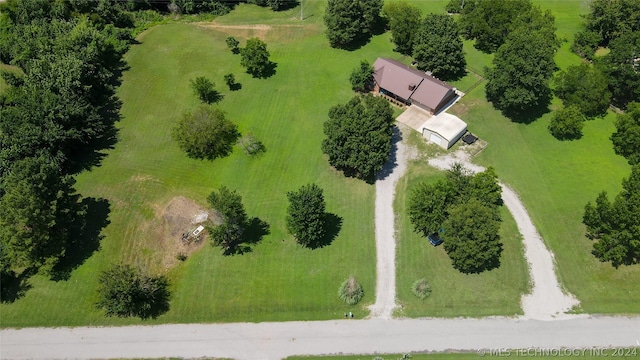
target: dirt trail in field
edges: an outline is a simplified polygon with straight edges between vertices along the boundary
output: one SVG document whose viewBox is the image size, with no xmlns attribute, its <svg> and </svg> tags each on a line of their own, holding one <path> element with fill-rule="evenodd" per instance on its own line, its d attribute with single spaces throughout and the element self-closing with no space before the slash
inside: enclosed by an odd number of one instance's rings
<svg viewBox="0 0 640 360">
<path fill-rule="evenodd" d="M 515 220 L 518 228 L 522 236 L 532 284 L 532 292 L 523 296 L 521 302 L 525 319 L 550 320 L 569 317 L 566 313 L 573 307 L 578 305 L 579 301 L 572 295 L 563 292 L 556 276 L 554 256 L 547 248 L 531 220 L 530 216 L 515 191 L 501 183 L 503 201 Z M 460 149 L 454 153 L 428 160 L 430 165 L 443 170 L 450 169 L 454 162 L 461 163 L 468 169 L 474 172 L 484 171 L 483 167 L 471 163 L 469 154 Z"/>
</svg>

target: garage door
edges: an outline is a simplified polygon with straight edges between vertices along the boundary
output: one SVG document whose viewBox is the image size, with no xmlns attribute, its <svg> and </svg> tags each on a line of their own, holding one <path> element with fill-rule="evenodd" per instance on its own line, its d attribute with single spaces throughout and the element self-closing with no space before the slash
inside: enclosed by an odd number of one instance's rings
<svg viewBox="0 0 640 360">
<path fill-rule="evenodd" d="M 430 136 L 429 140 L 441 146 L 441 142 L 443 139 L 438 135 L 434 133 L 431 133 Z"/>
</svg>

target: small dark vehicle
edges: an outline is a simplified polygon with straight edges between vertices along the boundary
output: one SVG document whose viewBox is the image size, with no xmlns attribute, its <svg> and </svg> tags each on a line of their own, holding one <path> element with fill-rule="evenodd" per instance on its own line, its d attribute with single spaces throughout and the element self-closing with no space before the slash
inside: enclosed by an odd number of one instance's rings
<svg viewBox="0 0 640 360">
<path fill-rule="evenodd" d="M 438 232 L 428 235 L 428 240 L 433 246 L 437 246 L 443 243 L 443 241 L 440 237 Z"/>
</svg>

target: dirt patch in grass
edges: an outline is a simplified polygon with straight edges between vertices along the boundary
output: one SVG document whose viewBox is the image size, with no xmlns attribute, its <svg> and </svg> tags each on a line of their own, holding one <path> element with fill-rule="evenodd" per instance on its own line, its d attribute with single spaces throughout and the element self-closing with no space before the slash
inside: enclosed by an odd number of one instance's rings
<svg viewBox="0 0 640 360">
<path fill-rule="evenodd" d="M 141 254 L 136 254 L 136 258 L 142 260 L 147 268 L 151 268 L 163 272 L 180 262 L 179 257 L 187 258 L 192 254 L 202 248 L 209 238 L 205 229 L 197 236 L 192 235 L 198 226 L 213 222 L 218 223 L 216 216 L 197 204 L 192 200 L 182 196 L 178 196 L 171 199 L 168 203 L 159 205 L 153 206 L 155 216 L 150 221 L 145 221 L 138 226 L 138 234 L 144 234 L 144 244 L 140 250 Z"/>
<path fill-rule="evenodd" d="M 305 37 L 319 30 L 315 24 L 304 25 L 288 24 L 275 25 L 259 24 L 233 25 L 225 25 L 214 22 L 207 22 L 195 23 L 199 27 L 211 29 L 219 31 L 231 36 L 247 39 L 256 37 L 264 41 L 270 41 L 285 42 Z"/>
</svg>

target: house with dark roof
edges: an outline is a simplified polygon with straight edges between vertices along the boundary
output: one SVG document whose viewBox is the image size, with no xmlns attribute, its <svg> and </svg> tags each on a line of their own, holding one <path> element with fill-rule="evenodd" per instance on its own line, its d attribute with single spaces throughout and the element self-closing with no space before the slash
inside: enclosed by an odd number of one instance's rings
<svg viewBox="0 0 640 360">
<path fill-rule="evenodd" d="M 416 105 L 434 114 L 442 110 L 445 106 L 456 98 L 456 89 L 450 85 L 428 74 L 403 64 L 395 60 L 387 58 L 378 58 L 373 65 L 374 69 L 374 73 L 373 77 L 375 82 L 374 91 L 385 95 L 407 105 Z"/>
</svg>

